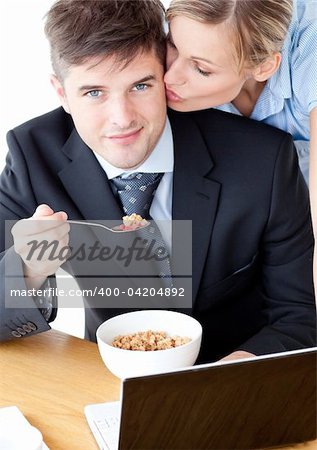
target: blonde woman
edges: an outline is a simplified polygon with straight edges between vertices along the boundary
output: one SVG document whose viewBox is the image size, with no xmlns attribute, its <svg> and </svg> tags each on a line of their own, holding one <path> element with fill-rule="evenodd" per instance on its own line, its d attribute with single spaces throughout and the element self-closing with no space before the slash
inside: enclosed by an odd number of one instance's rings
<svg viewBox="0 0 317 450">
<path fill-rule="evenodd" d="M 307 183 L 309 172 L 309 146 L 310 148 L 310 189 L 313 220 L 316 237 L 317 231 L 317 0 L 172 0 L 166 16 L 169 26 L 167 61 L 167 72 L 165 76 L 168 103 L 171 108 L 180 111 L 188 111 L 215 107 L 228 112 L 242 115 L 278 127 L 292 134 L 298 154 L 300 167 Z M 315 281 L 317 285 L 317 255 L 316 257 Z"/>
<path fill-rule="evenodd" d="M 310 139 L 314 142 L 317 131 L 317 0 L 172 0 L 167 13 L 167 19 L 169 23 L 169 39 L 167 63 L 168 70 L 165 77 L 169 107 L 179 111 L 186 111 L 216 107 L 225 111 L 246 116 L 282 129 L 292 134 L 297 148 L 301 168 L 307 182 L 308 178 L 309 144 Z M 317 149 L 312 148 L 313 155 Z"/>
</svg>

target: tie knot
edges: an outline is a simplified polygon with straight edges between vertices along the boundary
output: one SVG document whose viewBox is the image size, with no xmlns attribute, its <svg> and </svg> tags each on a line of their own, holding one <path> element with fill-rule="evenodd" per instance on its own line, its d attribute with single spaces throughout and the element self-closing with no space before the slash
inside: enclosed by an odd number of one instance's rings
<svg viewBox="0 0 317 450">
<path fill-rule="evenodd" d="M 162 178 L 163 174 L 161 173 L 133 173 L 129 177 L 123 178 L 120 176 L 113 178 L 111 181 L 117 190 L 118 196 L 121 202 L 124 212 L 129 215 L 133 213 L 139 214 L 144 218 L 149 218 L 149 210 L 156 190 Z"/>
</svg>

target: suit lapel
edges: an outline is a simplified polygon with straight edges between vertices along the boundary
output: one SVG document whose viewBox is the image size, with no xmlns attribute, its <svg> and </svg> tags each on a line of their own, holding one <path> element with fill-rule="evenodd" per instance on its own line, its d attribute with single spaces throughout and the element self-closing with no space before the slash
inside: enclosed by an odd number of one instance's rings
<svg viewBox="0 0 317 450">
<path fill-rule="evenodd" d="M 114 197 L 108 182 L 106 174 L 100 166 L 93 153 L 89 148 L 81 139 L 75 129 L 74 129 L 70 137 L 64 146 L 63 151 L 69 158 L 69 162 L 58 174 L 61 181 L 72 199 L 86 220 L 121 220 L 122 214 L 121 210 Z"/>
<path fill-rule="evenodd" d="M 219 183 L 210 179 L 209 174 L 213 166 L 213 162 L 199 129 L 195 122 L 187 115 L 169 111 L 169 117 L 172 125 L 174 146 L 174 167 L 172 216 L 174 220 L 192 220 L 193 243 L 192 247 L 193 287 L 193 303 L 196 297 L 210 241 L 217 208 L 220 189 Z M 74 129 L 63 149 L 69 160 L 68 164 L 59 172 L 59 178 L 85 220 L 121 220 L 122 212 L 114 197 L 104 172 L 89 147 L 87 147 Z M 173 235 L 173 239 L 177 240 L 177 236 Z"/>
<path fill-rule="evenodd" d="M 94 221 L 101 222 L 105 220 L 113 222 L 105 224 L 108 226 L 118 225 L 122 218 L 123 213 L 116 201 L 108 181 L 106 174 L 99 164 L 90 148 L 82 141 L 77 132 L 73 130 L 72 134 L 64 146 L 63 151 L 70 160 L 58 174 L 60 179 L 72 200 L 84 218 L 89 221 Z M 106 245 L 114 248 L 118 245 L 129 247 L 130 241 L 123 235 L 116 235 L 99 228 L 80 228 L 76 225 L 72 225 L 73 227 L 75 241 L 80 244 L 84 242 L 92 245 L 98 241 L 102 245 Z M 122 263 L 119 263 L 114 271 L 115 276 L 122 274 L 130 275 L 129 271 L 125 269 Z"/>
<path fill-rule="evenodd" d="M 213 167 L 213 161 L 200 132 L 199 128 L 189 115 L 169 111 L 169 116 L 173 130 L 174 150 L 175 157 L 174 162 L 173 197 L 172 215 L 174 220 L 192 220 L 192 234 L 193 238 L 192 251 L 192 263 L 193 301 L 195 301 L 200 282 L 205 261 L 210 243 L 215 216 L 217 211 L 220 186 L 218 182 L 211 180 L 209 174 Z M 178 237 L 173 234 L 173 242 Z"/>
</svg>

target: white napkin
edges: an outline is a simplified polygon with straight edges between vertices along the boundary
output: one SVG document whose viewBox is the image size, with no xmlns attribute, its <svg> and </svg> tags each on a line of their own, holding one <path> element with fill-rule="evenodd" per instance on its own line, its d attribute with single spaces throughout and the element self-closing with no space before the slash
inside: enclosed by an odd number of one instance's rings
<svg viewBox="0 0 317 450">
<path fill-rule="evenodd" d="M 17 406 L 6 407 L 0 408 L 0 450 L 50 450 L 43 441 L 42 433 L 36 428 L 31 425 L 21 412 Z"/>
</svg>

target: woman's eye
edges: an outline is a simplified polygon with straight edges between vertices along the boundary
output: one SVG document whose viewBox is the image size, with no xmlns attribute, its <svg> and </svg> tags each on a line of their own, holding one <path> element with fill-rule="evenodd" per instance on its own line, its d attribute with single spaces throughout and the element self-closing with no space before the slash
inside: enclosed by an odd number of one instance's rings
<svg viewBox="0 0 317 450">
<path fill-rule="evenodd" d="M 212 74 L 210 73 L 212 72 L 208 72 L 203 70 L 198 66 L 195 66 L 195 67 L 198 72 L 199 73 L 204 76 L 207 77 Z"/>
<path fill-rule="evenodd" d="M 138 83 L 140 84 L 135 85 L 133 89 L 133 90 L 142 91 L 146 90 L 148 86 L 149 85 L 142 83 Z"/>
<path fill-rule="evenodd" d="M 93 90 L 86 93 L 88 94 L 86 94 L 88 97 L 97 98 L 100 96 L 101 92 L 100 90 Z"/>
</svg>

